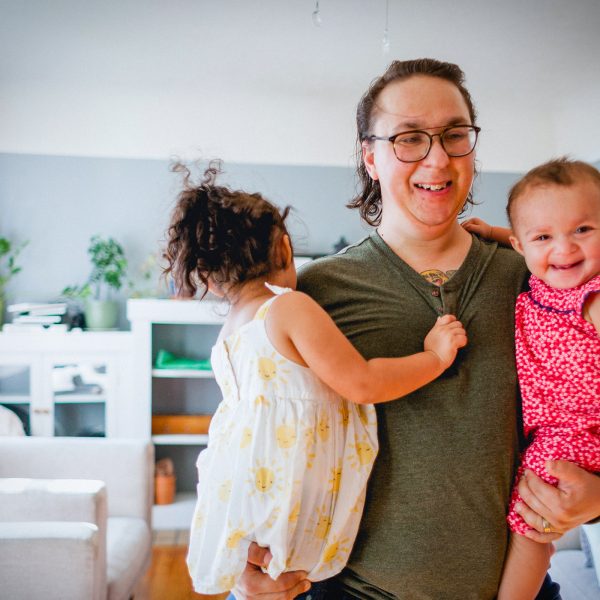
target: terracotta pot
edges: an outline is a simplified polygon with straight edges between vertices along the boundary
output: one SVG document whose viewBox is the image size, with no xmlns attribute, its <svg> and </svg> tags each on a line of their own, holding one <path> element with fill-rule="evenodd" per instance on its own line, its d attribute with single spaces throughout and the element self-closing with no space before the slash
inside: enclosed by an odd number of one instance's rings
<svg viewBox="0 0 600 600">
<path fill-rule="evenodd" d="M 170 504 L 175 500 L 176 481 L 175 475 L 155 475 L 155 504 L 159 505 Z"/>
</svg>

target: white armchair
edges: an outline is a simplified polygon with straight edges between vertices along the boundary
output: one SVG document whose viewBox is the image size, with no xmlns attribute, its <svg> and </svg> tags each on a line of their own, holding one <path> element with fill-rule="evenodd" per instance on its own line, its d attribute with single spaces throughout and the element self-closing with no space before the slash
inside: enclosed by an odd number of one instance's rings
<svg viewBox="0 0 600 600">
<path fill-rule="evenodd" d="M 27 600 L 125 600 L 131 596 L 137 581 L 148 567 L 151 555 L 151 511 L 153 491 L 153 446 L 146 441 L 91 438 L 0 438 L 0 577 L 2 597 Z"/>
</svg>

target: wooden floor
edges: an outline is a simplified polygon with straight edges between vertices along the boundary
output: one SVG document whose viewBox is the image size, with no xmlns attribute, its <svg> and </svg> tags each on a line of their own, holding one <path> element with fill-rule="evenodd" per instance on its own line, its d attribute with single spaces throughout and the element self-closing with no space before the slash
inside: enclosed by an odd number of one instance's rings
<svg viewBox="0 0 600 600">
<path fill-rule="evenodd" d="M 150 568 L 136 588 L 134 595 L 134 600 L 195 600 L 222 599 L 226 598 L 227 594 L 212 596 L 196 594 L 193 590 L 185 560 L 187 552 L 187 546 L 177 545 L 154 545 L 152 555 L 152 560 Z"/>
</svg>

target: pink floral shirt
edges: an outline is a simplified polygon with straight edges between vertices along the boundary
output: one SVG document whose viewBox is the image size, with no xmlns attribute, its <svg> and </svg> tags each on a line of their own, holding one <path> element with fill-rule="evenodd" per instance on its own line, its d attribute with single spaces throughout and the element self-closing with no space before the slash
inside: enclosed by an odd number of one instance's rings
<svg viewBox="0 0 600 600">
<path fill-rule="evenodd" d="M 594 429 L 600 435 L 600 337 L 592 324 L 586 321 L 582 315 L 583 306 L 589 294 L 600 291 L 600 275 L 579 287 L 568 289 L 553 289 L 532 274 L 530 281 L 530 291 L 519 295 L 516 307 L 516 358 L 523 405 L 523 421 L 526 435 L 535 430 L 542 434 L 548 428 L 553 428 L 547 433 L 557 433 L 557 429 L 571 432 Z"/>
</svg>

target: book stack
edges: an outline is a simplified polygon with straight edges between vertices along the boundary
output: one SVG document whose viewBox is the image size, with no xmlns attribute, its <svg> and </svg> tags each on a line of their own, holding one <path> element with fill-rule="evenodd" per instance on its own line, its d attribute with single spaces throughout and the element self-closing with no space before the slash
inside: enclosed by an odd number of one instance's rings
<svg viewBox="0 0 600 600">
<path fill-rule="evenodd" d="M 4 325 L 3 331 L 23 331 L 40 330 L 67 331 L 67 324 L 63 322 L 67 309 L 67 303 L 21 303 L 7 306 L 8 313 L 12 315 L 11 322 Z"/>
</svg>

